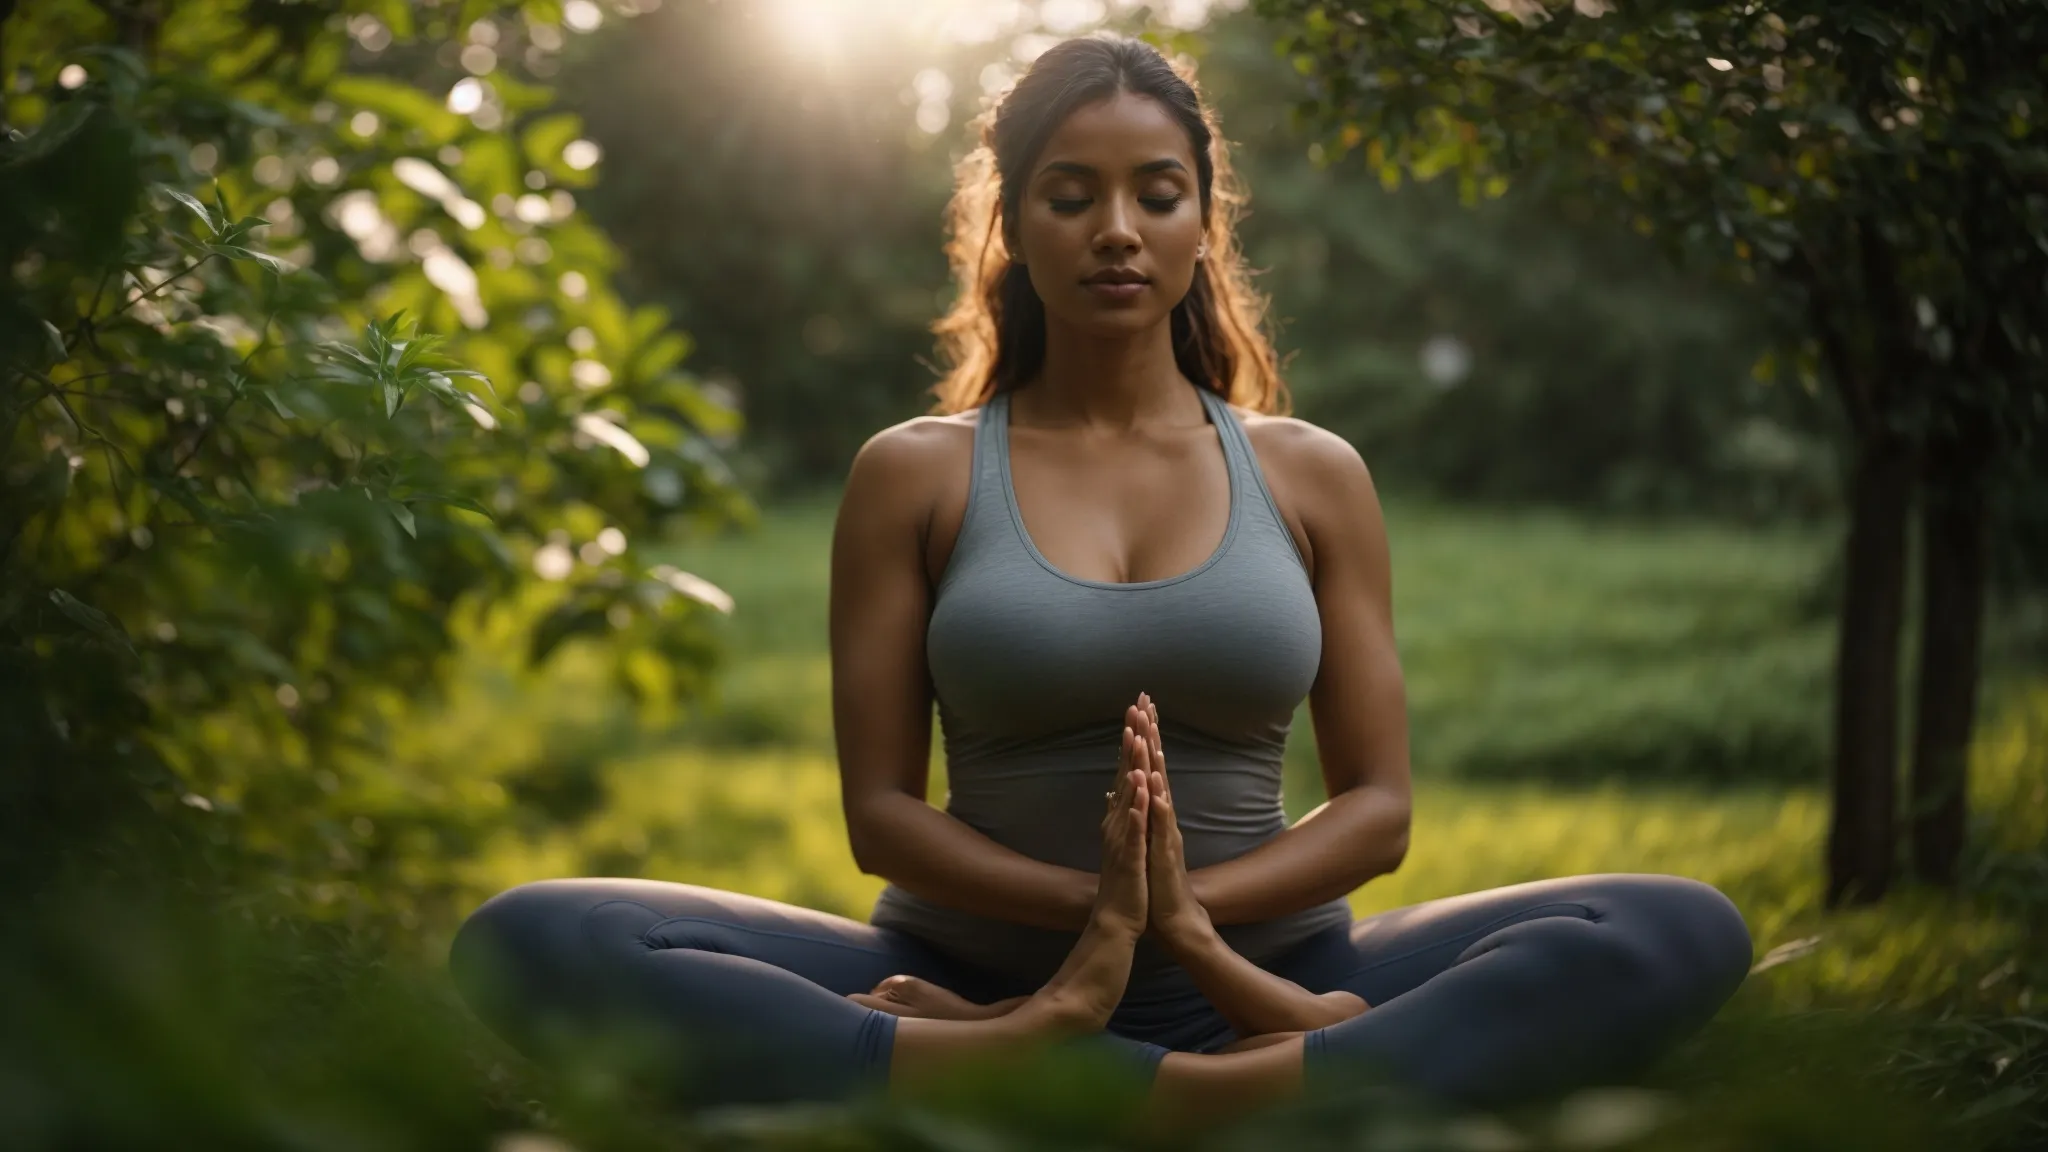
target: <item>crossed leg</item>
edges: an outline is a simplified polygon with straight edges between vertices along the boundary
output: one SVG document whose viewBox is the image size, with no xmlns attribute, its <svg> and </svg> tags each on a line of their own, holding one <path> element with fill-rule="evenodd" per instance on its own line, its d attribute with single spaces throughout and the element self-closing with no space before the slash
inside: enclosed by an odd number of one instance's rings
<svg viewBox="0 0 2048 1152">
<path fill-rule="evenodd" d="M 479 1014 L 516 1045 L 535 1051 L 552 1028 L 625 1020 L 678 1045 L 688 1040 L 680 1082 L 708 1101 L 727 1103 L 836 1098 L 870 1086 L 909 1087 L 970 1055 L 1100 1032 L 1123 991 L 1136 938 L 1146 922 L 1144 807 L 1111 805 L 1097 917 L 1055 978 L 992 1019 L 901 1018 L 855 999 L 898 973 L 981 1000 L 998 981 L 950 962 L 900 934 L 762 900 L 647 880 L 567 880 L 528 885 L 492 899 L 465 924 L 450 958 L 458 983 Z M 1748 932 L 1728 899 L 1704 884 L 1671 876 L 1607 875 L 1544 881 L 1425 903 L 1321 934 L 1270 966 L 1272 976 L 1316 1000 L 1343 993 L 1373 1007 L 1327 1027 L 1273 1033 L 1222 1054 L 1172 1053 L 1115 1040 L 1146 1063 L 1157 1060 L 1148 1113 L 1163 1123 L 1232 1115 L 1368 1069 L 1453 1102 L 1491 1106 L 1628 1074 L 1713 1014 L 1742 981 L 1752 956 Z"/>
<path fill-rule="evenodd" d="M 1136 942 L 1145 925 L 1143 777 L 1133 771 L 1112 798 L 1103 822 L 1104 864 L 1094 916 L 1057 974 L 1012 1010 L 987 1020 L 901 1018 L 850 999 L 897 973 L 983 1000 L 1001 981 L 955 963 L 903 934 L 775 902 L 690 886 L 642 880 L 554 880 L 525 885 L 490 899 L 465 922 L 452 947 L 450 965 L 458 987 L 477 1014 L 511 1043 L 543 1060 L 563 1054 L 555 1040 L 624 1028 L 658 1047 L 679 1091 L 707 1103 L 748 1103 L 829 1099 L 884 1085 L 902 1089 L 953 1069 L 962 1057 L 1100 1034 L 1124 991 Z M 1154 1056 L 1139 1044 L 1125 1048 L 1148 1068 Z"/>
</svg>

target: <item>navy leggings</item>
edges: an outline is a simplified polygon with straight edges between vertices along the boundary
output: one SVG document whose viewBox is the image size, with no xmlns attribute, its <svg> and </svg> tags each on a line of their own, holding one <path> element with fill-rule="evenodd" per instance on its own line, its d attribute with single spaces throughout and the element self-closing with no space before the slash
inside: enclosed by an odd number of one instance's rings
<svg viewBox="0 0 2048 1152">
<path fill-rule="evenodd" d="M 1515 885 L 1394 910 L 1316 934 L 1266 966 L 1314 993 L 1349 990 L 1373 1006 L 1362 1015 L 1305 1036 L 1305 1072 L 1311 1084 L 1332 1084 L 1363 1072 L 1391 1078 L 1450 1103 L 1491 1107 L 1626 1078 L 1711 1017 L 1743 981 L 1753 956 L 1749 933 L 1731 901 L 1704 883 L 1660 875 L 1593 875 Z M 544 1058 L 552 1039 L 624 1023 L 683 1063 L 677 1083 L 701 1103 L 759 1103 L 840 1098 L 885 1084 L 897 1019 L 844 999 L 898 973 L 913 974 L 983 1003 L 1033 990 L 950 958 L 903 933 L 785 904 L 683 884 L 628 879 L 571 879 L 530 883 L 490 899 L 464 924 L 450 959 L 458 987 L 481 1017 L 514 1045 Z M 1213 1052 L 1237 1037 L 1180 970 L 1132 984 L 1104 1036 L 1095 1040 L 1150 1073 L 1167 1051 Z"/>
</svg>

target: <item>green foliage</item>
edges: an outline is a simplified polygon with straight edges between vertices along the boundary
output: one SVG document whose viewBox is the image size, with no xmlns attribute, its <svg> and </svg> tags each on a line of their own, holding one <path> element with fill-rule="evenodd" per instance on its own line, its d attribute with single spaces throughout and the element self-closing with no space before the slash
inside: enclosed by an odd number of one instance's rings
<svg viewBox="0 0 2048 1152">
<path fill-rule="evenodd" d="M 2048 196 L 2038 187 L 2048 156 L 2038 124 L 2048 99 L 2039 61 L 2048 47 L 2048 7 L 1998 1 L 1903 8 L 1882 5 L 1616 4 L 1601 0 L 1428 4 L 1394 0 L 1261 0 L 1260 11 L 1290 21 L 1283 46 L 1309 81 L 1299 110 L 1326 132 L 1332 151 L 1357 151 L 1389 181 L 1453 174 L 1467 200 L 1498 193 L 1510 178 L 1559 171 L 1645 233 L 1766 295 L 1793 373 L 1830 383 L 1859 442 L 1962 437 L 1986 454 L 2028 448 L 2047 426 L 2041 285 L 2048 276 Z"/>
<path fill-rule="evenodd" d="M 1550 503 L 1621 510 L 1811 515 L 1833 504 L 1833 479 L 1816 406 L 1805 392 L 1752 379 L 1750 371 L 1765 333 L 1759 310 L 1741 293 L 1671 272 L 1652 247 L 1563 181 L 1533 181 L 1502 198 L 1463 205 L 1447 182 L 1385 188 L 1378 172 L 1288 124 L 1287 107 L 1301 95 L 1301 77 L 1272 51 L 1271 27 L 1238 16 L 1206 30 L 1200 77 L 1218 106 L 1253 194 L 1245 241 L 1281 323 L 1288 378 L 1303 416 L 1351 438 L 1385 485 L 1469 500 Z"/>
<path fill-rule="evenodd" d="M 557 161 L 575 127 L 518 68 L 550 63 L 539 42 L 561 42 L 549 3 L 420 9 L 386 3 L 101 5 L 62 0 L 13 12 L 2 25 L 9 90 L 0 153 L 0 258 L 17 273 L 0 292 L 0 436 L 7 462 L 0 506 L 0 740 L 10 751 L 5 835 L 11 875 L 58 868 L 117 826 L 183 842 L 264 892 L 341 912 L 412 911 L 447 898 L 449 864 L 511 810 L 495 781 L 390 762 L 390 734 L 440 682 L 461 620 L 481 619 L 528 633 L 534 660 L 579 636 L 608 644 L 617 683 L 651 701 L 696 693 L 714 655 L 703 618 L 728 605 L 714 587 L 642 559 L 641 545 L 679 523 L 718 523 L 743 510 L 720 455 L 737 421 L 676 367 L 683 344 L 656 308 L 628 309 L 606 283 L 614 255 L 561 186 L 583 175 Z M 454 83 L 469 115 L 436 97 L 457 73 L 391 37 L 498 43 L 504 65 Z M 529 143 L 531 168 L 513 153 L 500 124 Z"/>
</svg>

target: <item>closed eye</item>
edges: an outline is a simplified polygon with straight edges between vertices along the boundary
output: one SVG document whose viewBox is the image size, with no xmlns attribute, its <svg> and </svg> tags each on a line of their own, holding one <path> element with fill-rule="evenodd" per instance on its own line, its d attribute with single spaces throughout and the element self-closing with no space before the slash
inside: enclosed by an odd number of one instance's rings
<svg viewBox="0 0 2048 1152">
<path fill-rule="evenodd" d="M 1139 202 L 1155 213 L 1164 214 L 1172 211 L 1177 208 L 1184 198 L 1181 194 L 1168 197 L 1142 197 Z M 1055 213 L 1069 215 L 1077 213 L 1085 209 L 1091 201 L 1084 198 L 1050 198 L 1048 204 Z"/>
</svg>

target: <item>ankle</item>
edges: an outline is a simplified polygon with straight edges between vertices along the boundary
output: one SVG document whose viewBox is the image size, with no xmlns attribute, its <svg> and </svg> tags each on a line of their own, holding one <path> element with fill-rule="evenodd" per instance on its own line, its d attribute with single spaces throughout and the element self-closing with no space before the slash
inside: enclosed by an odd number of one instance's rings
<svg viewBox="0 0 2048 1152">
<path fill-rule="evenodd" d="M 1056 981 L 1042 989 L 1004 1018 L 1030 1035 L 1054 1039 L 1093 1034 L 1106 1027 L 1109 1012 L 1105 1010 L 1105 999 L 1073 985 Z"/>
</svg>

